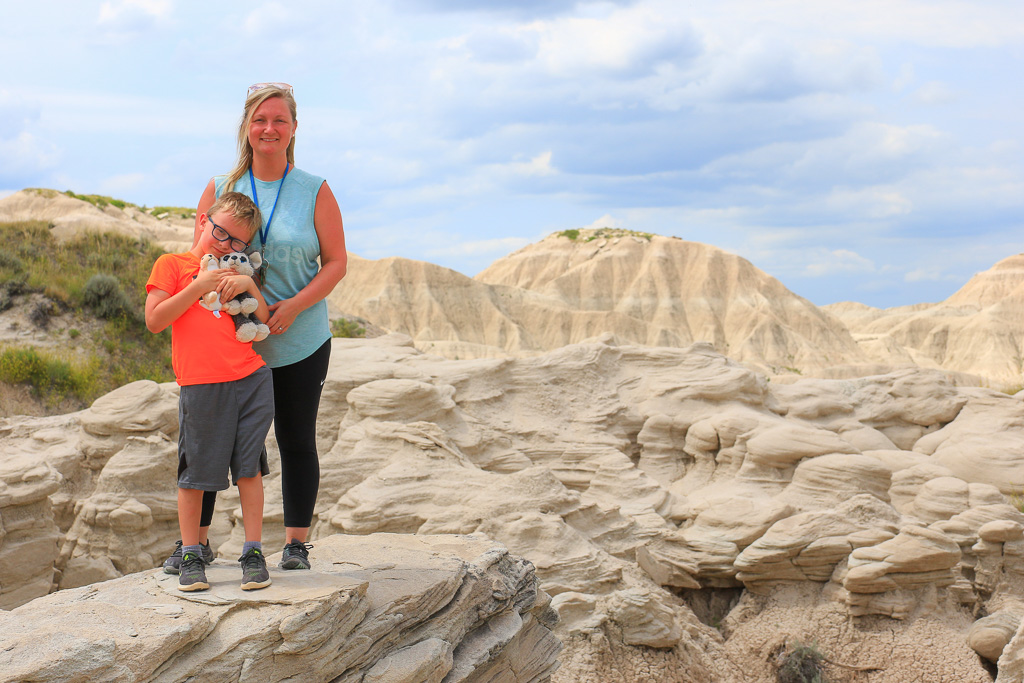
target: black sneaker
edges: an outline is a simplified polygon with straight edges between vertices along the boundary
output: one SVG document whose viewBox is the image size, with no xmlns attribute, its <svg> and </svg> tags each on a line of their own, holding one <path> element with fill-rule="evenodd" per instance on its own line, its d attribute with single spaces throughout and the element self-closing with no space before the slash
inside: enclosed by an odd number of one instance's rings
<svg viewBox="0 0 1024 683">
<path fill-rule="evenodd" d="M 179 582 L 178 589 L 182 591 L 196 591 L 209 589 L 210 587 L 205 574 L 205 567 L 206 565 L 201 556 L 189 552 L 184 554 L 179 566 Z"/>
<path fill-rule="evenodd" d="M 311 565 L 308 556 L 308 551 L 315 546 L 293 539 L 289 543 L 284 546 L 281 560 L 279 564 L 280 568 L 289 570 L 296 569 L 310 569 Z"/>
<path fill-rule="evenodd" d="M 175 542 L 176 546 L 175 551 L 167 558 L 163 564 L 163 572 L 170 574 L 179 574 L 179 570 L 182 560 L 182 553 L 183 543 L 180 539 Z M 214 556 L 208 540 L 205 544 L 201 544 L 202 554 L 202 559 L 206 565 L 212 564 Z"/>
<path fill-rule="evenodd" d="M 256 548 L 252 548 L 238 559 L 242 569 L 242 577 L 241 590 L 253 590 L 263 588 L 269 586 L 272 582 L 267 567 L 265 558 L 262 552 Z"/>
</svg>

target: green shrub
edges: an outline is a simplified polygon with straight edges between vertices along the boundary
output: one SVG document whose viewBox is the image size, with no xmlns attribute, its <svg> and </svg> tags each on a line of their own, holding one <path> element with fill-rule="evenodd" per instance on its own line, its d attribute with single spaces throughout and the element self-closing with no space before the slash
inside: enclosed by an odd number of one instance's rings
<svg viewBox="0 0 1024 683">
<path fill-rule="evenodd" d="M 580 233 L 579 229 L 568 229 L 562 231 L 558 233 L 559 236 L 568 238 L 573 241 L 578 239 Z"/>
<path fill-rule="evenodd" d="M 69 360 L 37 354 L 41 358 L 55 361 L 45 373 L 36 373 L 37 382 L 45 375 L 60 391 L 38 390 L 40 396 L 49 401 L 63 394 L 87 405 L 98 396 L 139 378 L 162 382 L 173 380 L 170 358 L 170 329 L 154 335 L 146 329 L 141 313 L 146 297 L 145 285 L 154 262 L 164 251 L 147 241 L 114 233 L 86 233 L 65 242 L 55 240 L 45 222 L 0 223 L 0 238 L 6 246 L 0 254 L 0 310 L 10 306 L 14 297 L 27 293 L 42 293 L 53 303 L 50 309 L 33 312 L 42 322 L 44 313 L 70 312 L 75 317 L 105 320 L 103 328 L 93 336 L 84 334 L 78 329 L 67 330 L 69 338 L 78 340 L 81 351 Z M 30 358 L 7 359 L 8 377 L 26 373 Z"/>
<path fill-rule="evenodd" d="M 828 683 L 823 667 L 826 658 L 814 642 L 808 646 L 797 641 L 790 650 L 783 655 L 777 674 L 779 683 Z"/>
<path fill-rule="evenodd" d="M 133 307 L 127 296 L 121 288 L 119 281 L 115 277 L 105 274 L 98 274 L 91 277 L 86 284 L 83 293 L 83 303 L 93 311 L 98 317 L 109 320 L 122 317 L 127 318 L 134 317 Z"/>
<path fill-rule="evenodd" d="M 331 331 L 333 337 L 344 338 L 360 338 L 365 337 L 366 330 L 355 321 L 344 318 L 331 320 Z"/>
<path fill-rule="evenodd" d="M 166 214 L 179 216 L 184 219 L 190 218 L 194 214 L 195 209 L 187 207 L 161 206 L 157 206 L 148 211 L 154 217 L 167 213 Z"/>
<path fill-rule="evenodd" d="M 97 358 L 84 362 L 70 362 L 47 351 L 31 347 L 20 347 L 0 350 L 0 381 L 12 384 L 22 384 L 31 387 L 34 394 L 48 403 L 55 404 L 67 398 L 72 398 L 83 404 L 88 404 L 102 393 L 99 370 L 101 366 Z"/>
<path fill-rule="evenodd" d="M 68 189 L 64 194 L 70 197 L 93 204 L 99 208 L 103 208 L 109 204 L 121 209 L 123 209 L 131 203 L 103 195 L 79 195 Z"/>
</svg>

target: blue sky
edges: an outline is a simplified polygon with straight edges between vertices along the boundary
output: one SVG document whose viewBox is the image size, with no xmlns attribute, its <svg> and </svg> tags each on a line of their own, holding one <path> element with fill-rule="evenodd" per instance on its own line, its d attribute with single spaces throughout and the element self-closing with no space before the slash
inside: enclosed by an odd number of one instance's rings
<svg viewBox="0 0 1024 683">
<path fill-rule="evenodd" d="M 430 261 L 472 276 L 501 256 L 557 230 L 608 225 L 710 243 L 744 257 L 817 305 L 850 299 L 881 307 L 944 300 L 976 272 L 1024 249 L 1024 8 L 1020 0 L 693 0 L 641 0 L 617 2 L 424 0 L 223 2 L 114 0 L 103 2 L 8 3 L 0 35 L 0 154 L 0 195 L 31 186 L 105 194 L 145 205 L 194 205 L 210 176 L 229 170 L 245 90 L 254 81 L 293 83 L 298 101 L 297 164 L 328 180 L 343 210 L 349 249 L 366 258 L 401 256 Z"/>
</svg>

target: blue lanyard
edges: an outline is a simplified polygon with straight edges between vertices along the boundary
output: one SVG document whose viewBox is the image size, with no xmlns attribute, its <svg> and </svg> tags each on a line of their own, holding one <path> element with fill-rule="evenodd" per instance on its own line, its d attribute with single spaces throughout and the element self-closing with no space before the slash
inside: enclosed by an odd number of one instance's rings
<svg viewBox="0 0 1024 683">
<path fill-rule="evenodd" d="M 285 179 L 291 165 L 286 163 L 286 168 L 279 185 L 277 195 L 269 217 L 264 228 L 260 230 L 261 242 L 264 248 L 269 234 L 270 226 L 283 185 Z M 250 165 L 249 174 L 253 198 L 257 206 L 259 206 L 259 202 L 252 170 Z"/>
</svg>

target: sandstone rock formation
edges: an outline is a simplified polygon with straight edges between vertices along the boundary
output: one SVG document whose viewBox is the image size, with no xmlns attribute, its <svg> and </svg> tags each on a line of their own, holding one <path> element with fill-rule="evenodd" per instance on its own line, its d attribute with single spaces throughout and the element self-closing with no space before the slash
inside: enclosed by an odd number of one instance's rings
<svg viewBox="0 0 1024 683">
<path fill-rule="evenodd" d="M 1020 388 L 1024 381 L 1024 253 L 1002 259 L 989 270 L 977 274 L 959 290 L 943 302 L 934 305 L 922 304 L 881 310 L 859 304 L 843 303 L 824 307 L 847 326 L 865 353 L 878 362 L 890 362 L 896 355 L 926 367 L 939 367 L 985 377 L 993 386 Z"/>
<path fill-rule="evenodd" d="M 806 379 L 780 385 L 700 344 L 684 349 L 616 345 L 609 340 L 568 346 L 536 357 L 449 360 L 418 351 L 409 337 L 391 335 L 369 340 L 335 340 L 319 420 L 322 478 L 311 556 L 318 567 L 335 561 L 322 540 L 384 533 L 485 535 L 530 561 L 560 620 L 553 631 L 566 645 L 555 681 L 671 680 L 772 681 L 778 652 L 794 642 L 816 642 L 832 661 L 835 680 L 864 668 L 878 681 L 942 680 L 991 681 L 980 657 L 999 662 L 1000 672 L 1024 668 L 1017 605 L 1024 600 L 1024 516 L 1014 504 L 1024 486 L 1024 400 L 986 389 L 957 387 L 940 371 L 915 369 L 848 380 Z M 176 537 L 171 521 L 175 387 L 139 381 L 105 397 L 86 411 L 57 418 L 11 418 L 0 425 L 0 450 L 17 454 L 19 465 L 1 472 L 0 598 L 8 609 L 59 586 L 111 578 L 160 561 Z M 220 495 L 212 536 L 222 558 L 235 558 L 242 547 L 236 493 Z M 276 452 L 270 440 L 272 473 L 267 479 L 265 541 L 272 548 L 283 542 Z M 21 572 L 17 545 L 42 535 L 50 550 L 34 555 L 52 562 L 49 572 Z M 415 652 L 446 661 L 435 643 L 417 644 Z M 912 656 L 922 638 L 930 643 L 926 656 Z"/>
<path fill-rule="evenodd" d="M 621 343 L 681 347 L 700 341 L 712 343 L 717 351 L 770 373 L 810 372 L 825 367 L 868 364 L 868 359 L 841 323 L 745 260 L 712 246 L 659 236 L 622 235 L 602 238 L 597 231 L 582 231 L 576 240 L 556 234 L 501 259 L 472 279 L 436 265 L 398 258 L 369 261 L 353 257 L 347 277 L 328 299 L 337 310 L 357 315 L 390 330 L 411 335 L 420 349 L 454 358 L 489 357 L 540 353 L 609 333 Z"/>
<path fill-rule="evenodd" d="M 319 539 L 317 572 L 286 572 L 271 568 L 273 585 L 255 592 L 240 591 L 238 566 L 220 559 L 207 571 L 212 590 L 200 593 L 178 592 L 176 578 L 154 569 L 103 583 L 55 593 L 9 612 L 0 612 L 0 681 L 132 680 L 137 681 L 233 681 L 242 680 L 365 681 L 373 683 L 507 681 L 547 681 L 556 667 L 560 643 L 549 630 L 557 619 L 529 564 L 490 540 L 479 537 L 373 535 Z"/>
<path fill-rule="evenodd" d="M 31 221 L 45 221 L 51 224 L 53 234 L 59 239 L 67 239 L 83 231 L 114 232 L 135 237 L 144 237 L 171 252 L 185 251 L 191 245 L 194 227 L 193 218 L 183 219 L 179 216 L 169 216 L 159 219 L 133 206 L 129 205 L 122 209 L 109 204 L 101 208 L 86 201 L 74 198 L 53 190 L 41 189 L 26 189 L 0 199 L 0 222 Z"/>
</svg>

